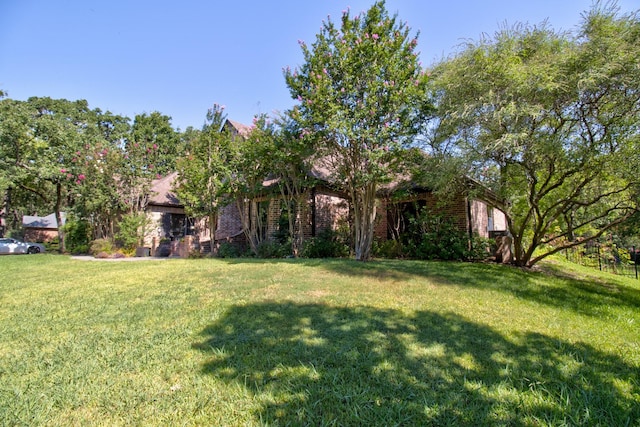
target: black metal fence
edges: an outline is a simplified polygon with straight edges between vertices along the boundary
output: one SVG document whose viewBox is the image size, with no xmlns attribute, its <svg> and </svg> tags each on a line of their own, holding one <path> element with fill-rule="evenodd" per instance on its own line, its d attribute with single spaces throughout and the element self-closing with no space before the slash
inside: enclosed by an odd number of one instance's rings
<svg viewBox="0 0 640 427">
<path fill-rule="evenodd" d="M 636 250 L 635 246 L 628 249 L 609 244 L 592 243 L 571 248 L 565 250 L 566 260 L 585 266 L 598 269 L 606 272 L 631 277 L 638 279 L 638 262 L 640 262 L 640 249 Z"/>
</svg>

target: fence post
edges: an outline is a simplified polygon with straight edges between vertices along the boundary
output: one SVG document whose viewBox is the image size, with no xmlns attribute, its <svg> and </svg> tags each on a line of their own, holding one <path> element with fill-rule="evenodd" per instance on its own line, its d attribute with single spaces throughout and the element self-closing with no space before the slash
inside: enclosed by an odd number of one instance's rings
<svg viewBox="0 0 640 427">
<path fill-rule="evenodd" d="M 598 254 L 598 258 L 599 270 L 602 271 L 601 253 L 600 252 L 600 244 L 596 244 Z"/>
<path fill-rule="evenodd" d="M 638 267 L 637 258 L 636 247 L 634 246 L 632 247 L 633 253 L 633 259 L 634 265 L 635 275 L 636 281 L 638 278 Z"/>
</svg>

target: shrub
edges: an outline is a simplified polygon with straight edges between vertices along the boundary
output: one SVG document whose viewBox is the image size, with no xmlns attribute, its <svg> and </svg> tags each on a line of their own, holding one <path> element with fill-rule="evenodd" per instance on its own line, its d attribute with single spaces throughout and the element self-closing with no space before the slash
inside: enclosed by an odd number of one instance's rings
<svg viewBox="0 0 640 427">
<path fill-rule="evenodd" d="M 63 228 L 65 235 L 65 244 L 66 250 L 74 254 L 88 253 L 90 240 L 90 226 L 88 222 L 83 220 L 76 220 L 68 219 Z"/>
<path fill-rule="evenodd" d="M 283 258 L 291 254 L 291 245 L 286 243 L 281 243 L 273 241 L 263 241 L 258 245 L 256 254 L 258 258 Z"/>
<path fill-rule="evenodd" d="M 466 260 L 469 256 L 469 240 L 467 234 L 463 231 L 459 230 L 452 220 L 443 216 L 444 215 L 434 214 L 425 207 L 418 211 L 414 217 L 409 219 L 409 223 L 408 232 L 403 235 L 404 248 L 408 256 L 412 258 L 422 259 L 459 260 Z"/>
<path fill-rule="evenodd" d="M 107 255 L 107 258 L 114 250 L 114 246 L 112 241 L 108 239 L 97 239 L 92 242 L 89 249 L 89 253 L 97 257 L 101 257 L 99 255 L 103 253 Z"/>
<path fill-rule="evenodd" d="M 119 229 L 115 236 L 116 240 L 121 247 L 125 249 L 134 249 L 138 246 L 142 246 L 143 241 L 151 222 L 145 213 L 131 213 L 122 217 L 118 225 Z"/>
<path fill-rule="evenodd" d="M 80 245 L 76 246 L 71 250 L 71 254 L 76 255 L 85 254 L 89 253 L 89 245 L 87 244 L 83 244 L 85 245 Z"/>
<path fill-rule="evenodd" d="M 332 258 L 345 257 L 349 255 L 349 247 L 340 236 L 339 234 L 331 230 L 325 230 L 316 236 L 306 241 L 301 255 L 306 258 Z"/>
<path fill-rule="evenodd" d="M 468 254 L 468 258 L 472 260 L 486 260 L 494 255 L 494 248 L 496 247 L 496 243 L 495 239 L 485 238 L 475 235 L 471 242 L 471 249 Z"/>
<path fill-rule="evenodd" d="M 390 240 L 382 241 L 374 240 L 373 252 L 376 257 L 391 259 L 395 259 L 404 258 L 404 250 L 403 246 L 401 242 L 397 240 Z"/>
<path fill-rule="evenodd" d="M 221 258 L 237 258 L 240 256 L 241 252 L 236 246 L 228 242 L 224 242 L 220 244 L 218 249 L 217 256 Z"/>
</svg>

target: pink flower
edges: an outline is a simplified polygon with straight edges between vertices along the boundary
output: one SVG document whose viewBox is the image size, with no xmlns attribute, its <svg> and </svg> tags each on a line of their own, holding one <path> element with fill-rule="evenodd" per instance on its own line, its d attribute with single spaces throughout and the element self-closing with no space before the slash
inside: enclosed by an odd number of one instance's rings
<svg viewBox="0 0 640 427">
<path fill-rule="evenodd" d="M 373 34 L 372 37 L 374 40 L 378 40 L 379 39 L 379 35 L 377 34 Z"/>
<path fill-rule="evenodd" d="M 78 180 L 81 181 L 85 179 L 87 177 L 83 174 L 79 174 L 81 175 L 78 175 Z"/>
<path fill-rule="evenodd" d="M 64 174 L 68 171 L 67 170 L 63 168 L 59 171 Z"/>
<path fill-rule="evenodd" d="M 154 143 L 153 145 L 153 149 L 156 150 L 158 149 L 158 145 Z"/>
<path fill-rule="evenodd" d="M 69 173 L 67 175 L 68 180 L 69 179 L 73 178 L 73 175 Z"/>
</svg>

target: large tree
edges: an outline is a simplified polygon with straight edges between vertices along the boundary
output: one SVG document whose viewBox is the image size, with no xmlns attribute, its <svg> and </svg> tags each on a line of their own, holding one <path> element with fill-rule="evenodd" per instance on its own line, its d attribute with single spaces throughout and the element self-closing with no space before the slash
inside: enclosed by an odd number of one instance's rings
<svg viewBox="0 0 640 427">
<path fill-rule="evenodd" d="M 257 254 L 260 246 L 269 236 L 267 236 L 266 210 L 268 202 L 265 198 L 265 180 L 272 174 L 273 168 L 272 158 L 274 150 L 274 123 L 265 115 L 254 117 L 253 124 L 247 132 L 242 135 L 235 136 L 231 151 L 232 159 L 230 163 L 232 170 L 232 178 L 228 181 L 225 192 L 229 203 L 235 203 L 242 223 L 242 228 L 252 253 Z"/>
<path fill-rule="evenodd" d="M 343 184 L 352 201 L 355 250 L 355 259 L 365 261 L 370 258 L 376 214 L 376 195 L 380 185 L 391 180 L 390 164 L 400 153 L 399 148 L 404 144 L 410 144 L 419 130 L 425 108 L 425 77 L 418 60 L 417 35 L 413 36 L 407 25 L 387 12 L 384 1 L 378 1 L 365 13 L 352 17 L 348 10 L 343 13 L 339 28 L 328 18 L 312 46 L 301 43 L 305 63 L 297 70 L 285 69 L 285 77 L 293 98 L 299 101 L 292 115 L 299 123 L 306 137 L 312 139 L 317 154 L 332 172 L 335 184 Z"/>
<path fill-rule="evenodd" d="M 208 218 L 208 224 L 211 240 L 211 249 L 214 254 L 216 250 L 215 243 L 219 212 L 225 203 L 225 191 L 231 176 L 232 147 L 233 139 L 229 132 L 222 127 L 226 119 L 223 107 L 216 104 L 208 111 L 205 124 L 200 132 L 189 131 L 191 138 L 186 142 L 187 151 L 177 162 L 178 178 L 176 184 L 176 193 L 185 206 L 186 212 L 191 215 Z"/>
<path fill-rule="evenodd" d="M 304 223 L 308 198 L 308 190 L 314 185 L 315 180 L 310 172 L 312 170 L 313 148 L 308 139 L 303 137 L 296 121 L 291 119 L 290 111 L 276 119 L 275 134 L 273 140 L 274 145 L 272 154 L 270 155 L 273 177 L 276 181 L 281 195 L 288 222 L 288 233 L 291 243 L 292 255 L 297 258 L 303 249 L 304 239 Z"/>
<path fill-rule="evenodd" d="M 457 55 L 436 66 L 433 71 L 434 92 L 439 111 L 439 121 L 432 143 L 451 150 L 433 151 L 466 159 L 466 172 L 492 187 L 504 201 L 509 230 L 513 236 L 515 263 L 522 266 L 530 266 L 547 256 L 563 249 L 597 237 L 629 217 L 636 208 L 640 113 L 640 23 L 636 15 L 621 16 L 611 8 L 595 8 L 585 16 L 579 35 L 555 32 L 546 25 L 535 27 L 521 25 L 502 30 L 493 37 L 470 44 Z"/>
<path fill-rule="evenodd" d="M 114 177 L 122 174 L 120 161 L 122 157 L 121 143 L 128 130 L 128 119 L 98 109 L 90 110 L 85 100 L 71 101 L 63 99 L 33 97 L 25 101 L 7 99 L 0 101 L 0 169 L 3 176 L 0 180 L 0 186 L 3 191 L 6 211 L 11 213 L 15 228 L 24 214 L 42 214 L 54 211 L 59 224 L 62 218 L 62 212 L 73 213 L 76 217 L 89 220 L 92 224 L 110 222 L 118 213 L 119 199 L 114 192 Z M 59 228 L 60 247 L 64 250 L 64 228 Z M 105 212 L 110 213 L 109 218 L 105 218 Z"/>
<path fill-rule="evenodd" d="M 171 118 L 158 112 L 153 113 L 136 115 L 129 135 L 124 144 L 125 158 L 122 173 L 119 179 L 121 190 L 126 199 L 129 212 L 135 214 L 144 211 L 149 200 L 151 184 L 154 179 L 164 176 L 175 170 L 176 159 L 182 152 L 179 133 L 174 130 L 171 124 Z"/>
<path fill-rule="evenodd" d="M 63 222 L 61 216 L 70 195 L 69 191 L 74 185 L 81 184 L 85 175 L 70 176 L 70 171 L 78 160 L 77 152 L 82 145 L 85 129 L 88 125 L 90 113 L 87 102 L 83 100 L 75 101 L 33 97 L 25 101 L 3 100 L 0 115 L 3 130 L 0 139 L 3 152 L 2 166 L 10 175 L 10 192 L 15 189 L 35 196 L 40 202 L 41 208 L 54 210 L 59 225 Z M 64 230 L 59 227 L 60 248 L 64 251 Z"/>
</svg>

